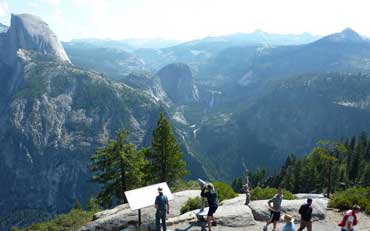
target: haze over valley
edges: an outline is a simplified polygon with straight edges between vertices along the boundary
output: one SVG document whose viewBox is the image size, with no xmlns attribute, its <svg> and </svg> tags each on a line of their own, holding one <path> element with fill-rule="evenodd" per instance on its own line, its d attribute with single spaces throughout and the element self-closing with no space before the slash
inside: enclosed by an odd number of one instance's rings
<svg viewBox="0 0 370 231">
<path fill-rule="evenodd" d="M 184 156 L 189 172 L 187 179 L 221 180 L 230 183 L 234 178 L 243 174 L 243 161 L 251 171 L 266 167 L 272 173 L 282 165 L 291 152 L 301 157 L 310 152 L 320 140 L 339 140 L 366 132 L 370 134 L 370 41 L 367 37 L 344 25 L 343 29 L 334 33 L 319 35 L 308 33 L 270 33 L 259 30 L 252 32 L 213 36 L 181 42 L 175 39 L 123 39 L 79 38 L 61 42 L 49 24 L 36 14 L 11 14 L 10 25 L 0 24 L 0 181 L 2 185 L 0 192 L 0 212 L 0 228 L 9 229 L 11 225 L 23 226 L 42 220 L 54 214 L 69 211 L 77 199 L 84 205 L 97 192 L 98 186 L 90 181 L 91 174 L 87 167 L 91 155 L 115 136 L 117 129 L 126 128 L 130 133 L 129 140 L 139 147 L 150 146 L 152 133 L 161 111 L 168 117 Z"/>
</svg>

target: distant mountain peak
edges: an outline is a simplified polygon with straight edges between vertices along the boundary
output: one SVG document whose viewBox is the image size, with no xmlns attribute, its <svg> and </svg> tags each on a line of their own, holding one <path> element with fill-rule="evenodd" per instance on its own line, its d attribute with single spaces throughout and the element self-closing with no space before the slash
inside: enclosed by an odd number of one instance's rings
<svg viewBox="0 0 370 231">
<path fill-rule="evenodd" d="M 5 35 L 4 42 L 4 47 L 6 47 L 5 54 L 3 58 L 6 63 L 11 64 L 16 60 L 18 50 L 21 49 L 32 51 L 40 53 L 44 55 L 49 55 L 60 61 L 70 63 L 70 61 L 65 51 L 57 37 L 54 32 L 50 29 L 48 24 L 44 22 L 41 18 L 30 14 L 11 14 L 11 24 Z"/>
<path fill-rule="evenodd" d="M 321 40 L 332 42 L 363 42 L 364 40 L 357 32 L 350 28 L 347 28 L 342 31 L 341 32 L 332 34 L 325 37 Z"/>
<path fill-rule="evenodd" d="M 190 67 L 184 63 L 173 63 L 165 66 L 158 71 L 157 75 L 159 76 L 161 84 L 164 90 L 172 101 L 178 103 L 185 104 L 199 100 L 198 89 L 196 88 Z"/>
</svg>

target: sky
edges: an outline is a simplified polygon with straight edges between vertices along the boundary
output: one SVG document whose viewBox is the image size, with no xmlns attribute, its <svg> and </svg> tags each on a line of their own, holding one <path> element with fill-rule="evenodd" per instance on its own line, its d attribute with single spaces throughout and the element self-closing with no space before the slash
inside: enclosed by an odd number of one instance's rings
<svg viewBox="0 0 370 231">
<path fill-rule="evenodd" d="M 37 15 L 47 22 L 60 39 L 64 41 L 83 38 L 117 39 L 132 38 L 154 38 L 175 39 L 181 41 L 186 41 L 211 36 L 215 36 L 236 33 L 249 33 L 258 29 L 272 33 L 287 33 L 298 34 L 307 32 L 318 35 L 325 35 L 343 30 L 345 28 L 350 27 L 363 35 L 370 36 L 370 1 L 366 0 L 278 0 L 0 0 L 0 22 L 9 26 L 11 13 L 29 13 Z"/>
</svg>

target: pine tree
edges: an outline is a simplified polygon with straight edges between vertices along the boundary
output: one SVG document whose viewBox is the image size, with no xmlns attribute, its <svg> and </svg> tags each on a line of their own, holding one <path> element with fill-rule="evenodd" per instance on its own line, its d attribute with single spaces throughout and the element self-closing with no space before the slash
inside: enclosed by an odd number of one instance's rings
<svg viewBox="0 0 370 231">
<path fill-rule="evenodd" d="M 160 117 L 157 123 L 155 130 L 153 131 L 152 144 L 150 149 L 146 154 L 147 160 L 149 161 L 147 169 L 149 178 L 151 179 L 147 180 L 152 183 L 166 182 L 172 187 L 177 181 L 182 180 L 187 173 L 185 161 L 183 159 L 183 155 L 178 144 L 177 144 L 175 136 L 171 130 L 171 126 L 169 122 L 163 113 L 160 113 Z"/>
<path fill-rule="evenodd" d="M 102 204 L 106 207 L 110 207 L 113 201 L 117 201 L 121 203 L 127 202 L 124 193 L 126 191 L 137 187 L 142 186 L 143 176 L 144 176 L 143 171 L 145 164 L 145 160 L 142 151 L 137 151 L 134 144 L 128 143 L 127 139 L 128 133 L 125 129 L 117 131 L 117 139 L 109 142 L 106 147 L 97 150 L 95 154 L 91 158 L 89 167 L 94 174 L 92 180 L 104 185 L 99 193 L 97 198 L 101 204 Z"/>
<path fill-rule="evenodd" d="M 79 200 L 76 200 L 74 205 L 73 208 L 74 209 L 82 210 L 82 208 L 81 204 Z"/>
<path fill-rule="evenodd" d="M 232 182 L 231 187 L 233 188 L 234 192 L 239 193 L 243 193 L 243 189 L 244 191 L 243 186 L 244 188 L 243 184 L 244 186 L 243 178 L 239 176 L 240 177 L 236 177 Z"/>
<path fill-rule="evenodd" d="M 100 208 L 98 202 L 96 198 L 92 197 L 90 197 L 89 202 L 88 200 L 87 207 L 86 205 L 88 211 L 92 211 L 96 212 L 99 211 Z"/>
</svg>

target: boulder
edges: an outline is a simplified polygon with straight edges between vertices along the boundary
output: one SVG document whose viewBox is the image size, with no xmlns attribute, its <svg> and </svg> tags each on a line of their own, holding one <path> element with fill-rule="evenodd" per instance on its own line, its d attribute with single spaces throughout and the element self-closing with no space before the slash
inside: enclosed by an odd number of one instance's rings
<svg viewBox="0 0 370 231">
<path fill-rule="evenodd" d="M 245 200 L 245 196 L 241 194 L 237 197 L 232 199 L 226 200 L 223 201 L 218 208 L 215 214 L 216 221 L 222 226 L 233 227 L 245 227 L 250 225 L 254 225 L 256 223 L 251 210 L 247 205 L 244 205 Z M 196 210 L 189 213 L 194 213 Z"/>
<path fill-rule="evenodd" d="M 240 194 L 236 197 L 231 199 L 225 200 L 221 202 L 221 205 L 233 205 L 237 204 L 242 205 L 245 203 L 245 196 L 246 198 L 245 194 Z"/>
<path fill-rule="evenodd" d="M 224 205 L 219 207 L 215 214 L 216 219 L 219 224 L 223 226 L 234 227 L 245 227 L 250 225 L 254 225 L 256 223 L 251 209 L 246 205 L 242 204 L 232 204 L 230 205 Z"/>
<path fill-rule="evenodd" d="M 270 218 L 270 213 L 267 202 L 269 200 L 257 200 L 255 201 L 251 201 L 249 205 L 252 211 L 254 218 L 258 221 L 265 221 Z M 288 213 L 292 215 L 296 221 L 300 221 L 300 215 L 298 212 L 300 206 L 306 202 L 306 199 L 299 199 L 295 200 L 283 200 L 282 205 L 282 216 L 284 213 Z M 321 220 L 325 219 L 326 215 L 326 210 L 328 202 L 328 199 L 324 198 L 317 198 L 313 200 L 313 220 Z"/>
</svg>

